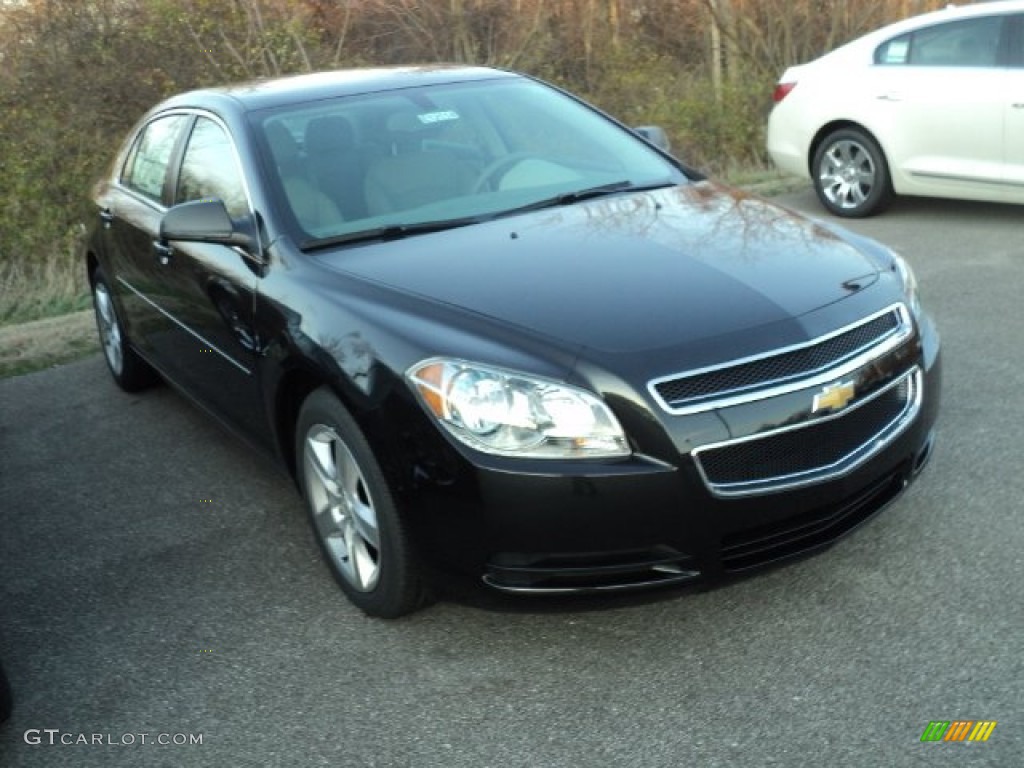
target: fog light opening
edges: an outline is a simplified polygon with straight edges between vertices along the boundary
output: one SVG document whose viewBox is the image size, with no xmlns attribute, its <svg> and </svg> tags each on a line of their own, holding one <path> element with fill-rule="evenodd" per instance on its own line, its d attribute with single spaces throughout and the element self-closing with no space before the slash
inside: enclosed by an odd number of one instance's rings
<svg viewBox="0 0 1024 768">
<path fill-rule="evenodd" d="M 934 431 L 929 433 L 924 445 L 915 458 L 913 466 L 912 473 L 915 476 L 921 472 L 927 464 L 931 457 L 934 444 Z"/>
</svg>

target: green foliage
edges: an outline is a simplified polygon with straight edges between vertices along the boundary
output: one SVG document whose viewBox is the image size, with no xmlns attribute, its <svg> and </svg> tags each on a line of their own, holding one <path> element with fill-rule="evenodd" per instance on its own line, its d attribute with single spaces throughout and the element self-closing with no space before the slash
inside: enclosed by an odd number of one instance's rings
<svg viewBox="0 0 1024 768">
<path fill-rule="evenodd" d="M 718 93 L 705 73 L 683 70 L 669 55 L 637 47 L 609 51 L 602 59 L 595 87 L 582 93 L 586 98 L 629 125 L 657 124 L 664 128 L 670 137 L 675 155 L 692 166 L 716 175 L 723 175 L 738 167 L 765 165 L 764 128 L 771 105 L 772 82 L 756 79 L 725 83 Z M 567 87 L 573 90 L 572 82 L 562 82 Z"/>
<path fill-rule="evenodd" d="M 0 324 L 82 304 L 87 290 L 75 248 L 92 215 L 89 190 L 106 170 L 122 137 L 147 109 L 171 93 L 201 86 L 316 69 L 450 60 L 513 67 L 550 80 L 584 96 L 629 125 L 659 124 L 669 132 L 676 154 L 691 165 L 718 175 L 766 163 L 762 136 L 774 75 L 764 74 L 769 52 L 789 57 L 797 39 L 805 48 L 853 31 L 854 17 L 878 20 L 846 9 L 845 17 L 819 13 L 816 2 L 796 2 L 806 12 L 783 29 L 751 21 L 774 14 L 791 0 L 733 1 L 735 14 L 754 14 L 722 25 L 723 32 L 750 36 L 749 46 L 735 36 L 733 50 L 749 53 L 726 61 L 724 85 L 716 89 L 711 83 L 710 17 L 706 0 L 423 0 L 33 0 L 0 8 L 0 210 Z"/>
</svg>

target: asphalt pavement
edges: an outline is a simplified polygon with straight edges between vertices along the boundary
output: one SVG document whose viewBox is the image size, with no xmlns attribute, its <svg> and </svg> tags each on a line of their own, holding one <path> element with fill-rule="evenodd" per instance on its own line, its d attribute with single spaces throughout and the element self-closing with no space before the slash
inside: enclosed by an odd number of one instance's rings
<svg viewBox="0 0 1024 768">
<path fill-rule="evenodd" d="M 663 766 L 1024 766 L 1024 361 L 1024 208 L 956 202 L 900 200 L 887 215 L 850 225 L 904 252 L 917 271 L 923 298 L 944 336 L 945 388 L 936 452 L 920 481 L 878 518 L 819 556 L 721 588 L 610 601 L 448 600 L 395 623 L 367 619 L 344 601 L 320 558 L 296 494 L 280 473 L 166 387 L 135 396 L 116 390 L 99 357 L 0 383 L 0 656 L 15 693 L 15 713 L 0 729 L 0 766 L 218 766 L 658 767 Z M 921 742 L 929 721 L 997 721 L 987 743 Z M 810 192 L 786 196 L 780 202 L 822 215 Z"/>
</svg>

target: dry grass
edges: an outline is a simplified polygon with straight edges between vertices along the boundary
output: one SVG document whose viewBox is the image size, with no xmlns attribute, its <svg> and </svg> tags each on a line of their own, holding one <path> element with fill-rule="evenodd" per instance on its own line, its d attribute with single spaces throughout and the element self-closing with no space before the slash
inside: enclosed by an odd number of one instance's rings
<svg viewBox="0 0 1024 768">
<path fill-rule="evenodd" d="M 90 297 L 81 259 L 69 248 L 31 261 L 0 261 L 0 378 L 26 373 L 79 358 L 98 350 L 98 342 L 90 305 Z"/>
<path fill-rule="evenodd" d="M 31 321 L 84 309 L 90 305 L 89 292 L 83 262 L 71 248 L 30 260 L 5 258 L 0 261 L 0 326 Z"/>
<path fill-rule="evenodd" d="M 71 361 L 96 352 L 99 348 L 97 334 L 92 311 L 85 310 L 31 322 L 0 327 L 0 378 L 23 374 Z"/>
</svg>

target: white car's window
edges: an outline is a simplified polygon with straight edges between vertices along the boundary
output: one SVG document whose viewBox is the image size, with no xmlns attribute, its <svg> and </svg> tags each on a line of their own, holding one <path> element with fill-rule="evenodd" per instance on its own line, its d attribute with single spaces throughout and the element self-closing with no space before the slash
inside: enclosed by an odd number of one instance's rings
<svg viewBox="0 0 1024 768">
<path fill-rule="evenodd" d="M 956 21 L 929 27 L 905 34 L 884 43 L 876 50 L 875 59 L 876 64 L 947 67 L 992 67 L 997 65 L 1000 39 L 1004 16 L 993 16 Z"/>
<path fill-rule="evenodd" d="M 1024 15 L 1019 15 L 1006 23 L 1009 24 L 1008 46 L 1007 46 L 1009 61 L 1009 65 L 1017 68 L 1024 67 Z"/>
<path fill-rule="evenodd" d="M 161 202 L 163 188 L 171 154 L 180 134 L 188 119 L 188 115 L 176 114 L 155 119 L 143 128 L 126 160 L 120 181 L 126 186 L 157 202 Z"/>
<path fill-rule="evenodd" d="M 221 198 L 232 217 L 243 217 L 248 211 L 248 205 L 232 142 L 222 127 L 215 121 L 199 116 L 190 135 L 179 174 L 175 204 L 206 198 Z"/>
</svg>

